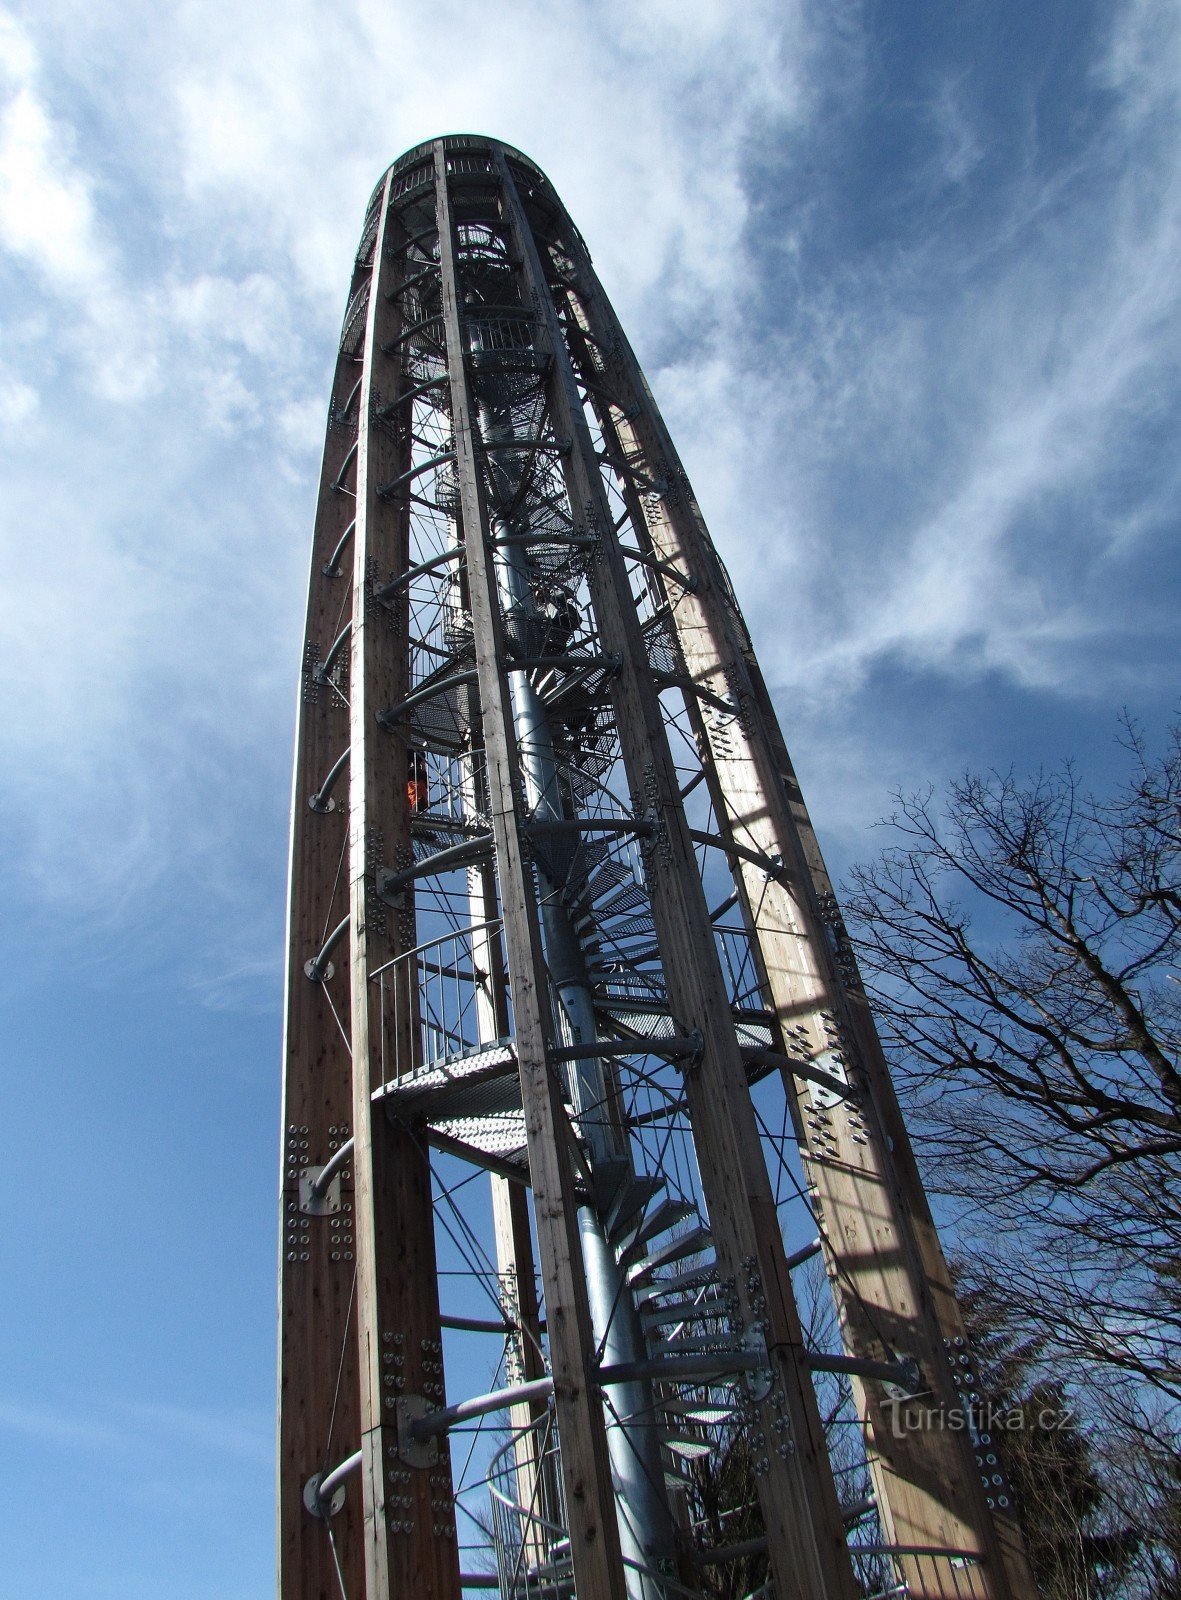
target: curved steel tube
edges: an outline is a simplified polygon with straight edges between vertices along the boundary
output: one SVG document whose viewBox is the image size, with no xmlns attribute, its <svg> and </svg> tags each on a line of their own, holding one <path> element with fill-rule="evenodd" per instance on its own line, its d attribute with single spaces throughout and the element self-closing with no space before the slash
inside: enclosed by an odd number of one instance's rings
<svg viewBox="0 0 1181 1600">
<path fill-rule="evenodd" d="M 344 626 L 322 661 L 317 664 L 313 674 L 314 681 L 321 686 L 329 684 L 329 672 L 347 641 L 351 637 L 352 623 L 351 619 Z"/>
<path fill-rule="evenodd" d="M 355 1140 L 351 1137 L 334 1151 L 311 1184 L 311 1193 L 318 1199 L 323 1199 L 334 1177 L 346 1165 L 353 1153 Z"/>
<path fill-rule="evenodd" d="M 378 876 L 378 892 L 383 899 L 388 899 L 408 883 L 418 878 L 452 870 L 477 858 L 492 848 L 492 833 L 489 831 L 437 852 L 419 862 L 399 871 L 380 870 Z"/>
<path fill-rule="evenodd" d="M 552 1375 L 489 1393 L 432 1412 L 410 1424 L 410 1431 L 413 1437 L 420 1440 L 438 1436 L 447 1432 L 459 1423 L 522 1403 L 548 1397 L 554 1387 Z"/>
<path fill-rule="evenodd" d="M 378 711 L 375 718 L 383 728 L 390 729 L 405 713 L 421 703 L 427 701 L 456 687 L 476 681 L 477 671 L 473 668 L 430 680 L 395 705 Z"/>
<path fill-rule="evenodd" d="M 389 498 L 398 487 L 415 479 L 426 472 L 442 464 L 455 460 L 455 450 L 448 450 L 413 466 L 402 473 L 396 478 L 378 488 L 377 493 L 381 499 Z"/>
<path fill-rule="evenodd" d="M 309 797 L 308 803 L 311 810 L 318 813 L 326 812 L 329 808 L 329 798 L 330 792 L 348 760 L 351 746 L 347 746 L 325 777 L 316 793 Z"/>
<path fill-rule="evenodd" d="M 345 529 L 328 561 L 322 565 L 321 570 L 322 575 L 329 578 L 335 578 L 341 576 L 339 561 L 347 544 L 355 532 L 356 520 L 355 517 Z"/>
<path fill-rule="evenodd" d="M 331 486 L 334 491 L 353 493 L 353 491 L 345 489 L 344 476 L 348 469 L 354 462 L 357 456 L 359 442 L 355 441 L 345 458 L 338 474 Z"/>
<path fill-rule="evenodd" d="M 856 1092 L 850 1084 L 807 1061 L 772 1050 L 757 1046 L 743 1048 L 742 1055 L 747 1062 L 787 1071 L 794 1076 L 816 1084 L 845 1101 L 857 1100 Z"/>
<path fill-rule="evenodd" d="M 362 1461 L 362 1451 L 358 1450 L 342 1462 L 322 1479 L 316 1490 L 316 1497 L 326 1518 L 330 1513 L 331 1502 L 336 1490 L 344 1485 L 347 1479 L 360 1468 Z"/>
<path fill-rule="evenodd" d="M 328 937 L 318 954 L 307 963 L 304 970 L 307 977 L 314 982 L 320 982 L 324 978 L 330 952 L 349 927 L 350 918 L 347 914 Z"/>
</svg>

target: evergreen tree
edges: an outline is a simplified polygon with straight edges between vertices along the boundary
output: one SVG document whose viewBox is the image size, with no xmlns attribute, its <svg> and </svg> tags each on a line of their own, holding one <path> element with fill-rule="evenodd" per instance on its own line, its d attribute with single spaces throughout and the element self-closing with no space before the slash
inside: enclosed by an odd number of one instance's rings
<svg viewBox="0 0 1181 1600">
<path fill-rule="evenodd" d="M 1001 1290 L 962 1267 L 957 1274 L 957 1291 L 977 1357 L 984 1411 L 980 1419 L 1009 1482 L 1037 1585 L 1045 1600 L 1096 1600 L 1122 1592 L 1143 1540 L 1139 1528 L 1125 1519 L 1101 1475 L 1101 1459 L 1092 1428 L 1075 1411 L 1069 1391 L 1042 1368 L 1045 1341 L 1023 1334 Z"/>
</svg>

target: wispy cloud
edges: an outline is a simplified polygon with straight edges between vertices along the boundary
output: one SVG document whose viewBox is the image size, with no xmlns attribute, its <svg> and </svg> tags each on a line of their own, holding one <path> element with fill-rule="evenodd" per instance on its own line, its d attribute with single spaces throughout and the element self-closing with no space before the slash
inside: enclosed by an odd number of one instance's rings
<svg viewBox="0 0 1181 1600">
<path fill-rule="evenodd" d="M 961 677 L 997 672 L 1033 689 L 1087 695 L 1109 684 L 1112 638 L 1127 641 L 1156 609 L 1158 593 L 1142 578 L 1178 514 L 1177 469 L 1155 433 L 1177 413 L 1181 297 L 1175 267 L 1181 240 L 1175 28 L 1146 0 L 1116 30 L 1092 72 L 1116 97 L 1090 139 L 1066 154 L 1047 151 L 976 197 L 992 226 L 975 240 L 938 224 L 858 256 L 854 267 L 830 260 L 822 277 L 794 277 L 795 306 L 771 332 L 717 356 L 731 481 L 714 473 L 715 429 L 705 447 L 710 490 L 718 492 L 742 588 L 753 594 L 756 632 L 765 613 L 768 663 L 782 682 L 817 699 L 848 696 L 886 658 Z M 920 169 L 933 198 L 946 181 L 969 182 L 984 156 L 978 137 L 946 84 L 934 102 L 942 142 L 936 167 Z M 674 397 L 686 435 L 694 436 L 696 367 L 689 359 L 675 375 Z M 781 625 L 780 595 L 792 597 L 792 628 Z M 773 598 L 766 580 L 769 567 L 780 578 Z"/>
<path fill-rule="evenodd" d="M 10 665 L 14 712 L 4 729 L 18 857 L 26 887 L 115 927 L 197 883 L 206 916 L 219 901 L 223 923 L 191 944 L 186 963 L 211 995 L 256 965 L 261 903 L 253 912 L 241 888 L 257 849 L 240 822 L 266 794 L 270 849 L 280 854 L 293 679 L 326 374 L 361 208 L 384 164 L 408 144 L 453 125 L 492 128 L 552 169 L 625 303 L 648 306 L 650 327 L 716 323 L 720 287 L 747 272 L 745 146 L 803 115 L 808 31 L 796 6 L 704 7 L 673 27 L 666 7 L 524 6 L 510 23 L 479 8 L 355 3 L 326 30 L 317 7 L 216 5 L 118 20 L 58 2 L 21 21 L 2 13 L 7 109 L 0 134 L 0 242 L 18 273 L 9 286 L 16 330 L 0 374 L 0 406 L 23 430 L 0 442 L 11 490 L 1 515 L 0 644 Z M 89 65 L 119 58 L 142 138 L 128 139 L 120 103 Z M 397 63 L 442 60 L 463 34 L 444 81 Z"/>
<path fill-rule="evenodd" d="M 252 1466 L 265 1465 L 273 1459 L 273 1427 L 269 1416 L 188 1407 L 112 1397 L 97 1397 L 89 1393 L 68 1406 L 0 1395 L 0 1431 L 52 1452 L 64 1447 L 72 1452 L 102 1456 L 121 1476 L 125 1488 L 134 1488 L 126 1479 L 127 1461 L 139 1460 L 146 1476 L 154 1479 L 161 1459 L 204 1454 L 222 1466 L 240 1462 Z"/>
<path fill-rule="evenodd" d="M 968 61 L 951 54 L 890 89 L 914 150 L 879 152 L 869 130 L 883 99 L 871 17 L 855 4 L 641 5 L 525 2 L 510 15 L 456 1 L 432 7 L 353 0 L 327 26 L 311 1 L 98 12 L 51 0 L 34 12 L 0 13 L 0 271 L 11 310 L 0 355 L 0 454 L 10 488 L 0 518 L 0 640 L 13 693 L 0 747 L 11 774 L 9 876 L 43 904 L 81 906 L 113 927 L 163 912 L 170 895 L 197 893 L 204 923 L 183 957 L 191 978 L 223 997 L 276 941 L 292 691 L 324 390 L 359 214 L 384 163 L 408 145 L 447 127 L 494 130 L 542 163 L 565 197 L 650 371 L 749 612 L 770 674 L 800 706 L 848 705 L 884 661 L 961 680 L 994 673 L 1053 696 L 1093 691 L 1144 614 L 1111 615 L 1112 581 L 1128 591 L 1177 508 L 1177 483 L 1153 437 L 1177 402 L 1178 134 L 1175 25 L 1161 0 L 1124 4 L 1108 37 L 1090 41 L 1091 130 L 1052 149 L 1031 114 L 1018 153 L 1002 161 Z M 866 222 L 883 194 L 896 195 L 897 226 Z M 443 75 L 403 65 L 448 61 Z"/>
</svg>

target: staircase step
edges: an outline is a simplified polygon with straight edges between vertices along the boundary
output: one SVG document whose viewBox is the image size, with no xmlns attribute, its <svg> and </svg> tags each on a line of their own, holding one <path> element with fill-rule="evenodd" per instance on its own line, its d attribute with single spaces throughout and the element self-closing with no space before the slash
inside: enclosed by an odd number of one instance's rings
<svg viewBox="0 0 1181 1600">
<path fill-rule="evenodd" d="M 643 1327 L 648 1331 L 681 1323 L 698 1322 L 710 1318 L 725 1317 L 726 1307 L 719 1295 L 703 1300 L 684 1300 L 662 1305 L 652 1310 L 642 1309 L 640 1314 Z"/>
<path fill-rule="evenodd" d="M 698 1439 L 685 1436 L 671 1435 L 663 1438 L 662 1443 L 674 1454 L 688 1460 L 700 1459 L 708 1456 L 712 1453 L 711 1446 Z"/>
<path fill-rule="evenodd" d="M 633 1176 L 621 1184 L 609 1211 L 604 1219 L 609 1237 L 613 1240 L 621 1233 L 634 1226 L 652 1199 L 664 1189 L 664 1182 L 662 1178 L 645 1174 Z"/>
<path fill-rule="evenodd" d="M 604 1157 L 596 1162 L 593 1171 L 593 1202 L 596 1210 L 601 1217 L 611 1208 L 622 1190 L 626 1188 L 633 1176 L 630 1159 L 623 1155 Z"/>
<path fill-rule="evenodd" d="M 667 1355 L 698 1354 L 741 1355 L 745 1356 L 749 1353 L 736 1351 L 734 1347 L 726 1342 L 728 1335 L 716 1334 L 688 1337 L 671 1337 L 660 1345 L 659 1352 L 661 1356 Z"/>
<path fill-rule="evenodd" d="M 733 1419 L 736 1413 L 732 1407 L 712 1406 L 697 1402 L 682 1400 L 663 1401 L 663 1409 L 689 1422 L 695 1422 L 707 1427 L 717 1427 Z"/>
<path fill-rule="evenodd" d="M 614 924 L 610 931 L 615 944 L 627 939 L 643 938 L 650 943 L 654 936 L 654 924 L 651 913 L 649 912 L 641 915 L 631 916 L 622 921 Z"/>
<path fill-rule="evenodd" d="M 616 890 L 624 884 L 634 882 L 632 867 L 625 861 L 612 859 L 605 862 L 587 881 L 580 893 L 580 898 L 591 903 Z"/>
<path fill-rule="evenodd" d="M 501 1041 L 483 1047 L 475 1046 L 470 1053 L 441 1059 L 385 1084 L 379 1095 L 391 1115 L 398 1119 L 413 1120 L 423 1119 L 432 1124 L 467 1117 L 483 1117 L 521 1109 L 520 1088 L 515 1049 L 511 1041 Z"/>
<path fill-rule="evenodd" d="M 557 1600 L 561 1597 L 571 1597 L 575 1595 L 574 1579 L 571 1571 L 562 1574 L 556 1573 L 551 1574 L 544 1569 L 539 1569 L 541 1576 L 531 1569 L 523 1572 L 513 1584 L 511 1592 L 521 1600 Z"/>
<path fill-rule="evenodd" d="M 709 1262 L 666 1278 L 658 1279 L 640 1290 L 637 1300 L 641 1308 L 654 1303 L 667 1294 L 677 1294 L 696 1286 L 717 1282 L 718 1270 L 716 1262 Z"/>
<path fill-rule="evenodd" d="M 628 1272 L 629 1281 L 634 1287 L 651 1281 L 653 1275 L 659 1268 L 690 1255 L 702 1252 L 712 1246 L 712 1235 L 707 1228 L 699 1227 L 671 1239 L 635 1263 Z"/>
<path fill-rule="evenodd" d="M 551 1561 L 526 1569 L 523 1575 L 528 1581 L 562 1581 L 572 1578 L 572 1565 L 569 1556 Z"/>
<path fill-rule="evenodd" d="M 630 883 L 596 906 L 596 916 L 598 920 L 603 921 L 637 910 L 648 903 L 647 890 L 642 886 Z"/>
<path fill-rule="evenodd" d="M 622 1256 L 631 1252 L 633 1256 L 647 1243 L 696 1213 L 694 1207 L 682 1201 L 666 1199 L 649 1214 L 633 1220 L 635 1224 L 629 1233 L 625 1226 L 613 1235 L 613 1241 L 621 1248 Z"/>
</svg>

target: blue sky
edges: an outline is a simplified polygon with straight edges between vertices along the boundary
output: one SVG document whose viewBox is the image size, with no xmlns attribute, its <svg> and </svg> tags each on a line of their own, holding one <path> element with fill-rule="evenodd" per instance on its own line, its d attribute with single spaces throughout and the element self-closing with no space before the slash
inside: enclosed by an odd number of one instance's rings
<svg viewBox="0 0 1181 1600">
<path fill-rule="evenodd" d="M 1100 781 L 1113 764 L 1120 706 L 1158 728 L 1176 704 L 1181 316 L 1181 13 L 1165 0 L 747 0 L 743 5 L 641 0 L 311 4 L 45 0 L 0 9 L 0 652 L 4 666 L 1 997 L 6 1181 L 0 1357 L 6 1576 L 21 1600 L 246 1600 L 271 1586 L 271 1427 L 281 948 L 292 717 L 311 514 L 334 340 L 365 200 L 387 161 L 440 130 L 487 130 L 519 146 L 544 167 L 569 205 L 653 383 L 747 613 L 828 852 L 837 866 L 869 853 L 892 787 L 940 783 L 967 764 L 1030 767 L 1072 754 Z"/>
</svg>

